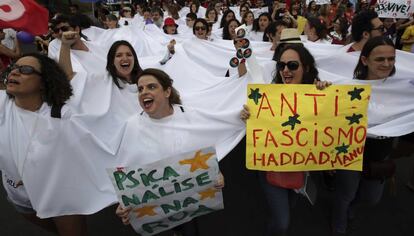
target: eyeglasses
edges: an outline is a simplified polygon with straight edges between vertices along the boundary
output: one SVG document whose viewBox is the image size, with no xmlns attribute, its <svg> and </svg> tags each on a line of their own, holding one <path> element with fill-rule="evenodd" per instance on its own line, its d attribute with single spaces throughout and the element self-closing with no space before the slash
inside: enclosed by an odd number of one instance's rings
<svg viewBox="0 0 414 236">
<path fill-rule="evenodd" d="M 384 25 L 381 25 L 376 28 L 371 29 L 371 31 L 376 30 L 377 30 L 383 33 L 384 31 L 385 33 L 385 29 Z"/>
<path fill-rule="evenodd" d="M 186 21 L 193 21 L 193 19 L 189 18 L 187 18 Z"/>
<path fill-rule="evenodd" d="M 205 31 L 206 29 L 207 28 L 203 26 L 199 27 L 200 26 L 195 26 L 194 29 L 196 31 L 202 30 Z"/>
<path fill-rule="evenodd" d="M 70 27 L 68 26 L 61 26 L 63 27 L 55 28 L 52 30 L 56 33 L 58 33 L 59 31 L 66 32 L 70 30 Z"/>
<path fill-rule="evenodd" d="M 280 71 L 284 70 L 285 68 L 286 65 L 287 67 L 290 71 L 294 71 L 298 69 L 299 67 L 299 62 L 297 61 L 290 61 L 286 62 L 278 62 L 277 65 L 277 70 Z"/>
<path fill-rule="evenodd" d="M 16 69 L 17 69 L 19 73 L 26 75 L 35 74 L 41 75 L 41 72 L 37 71 L 34 67 L 27 65 L 18 65 L 14 64 L 10 66 L 9 65 L 8 71 L 11 72 Z"/>
</svg>

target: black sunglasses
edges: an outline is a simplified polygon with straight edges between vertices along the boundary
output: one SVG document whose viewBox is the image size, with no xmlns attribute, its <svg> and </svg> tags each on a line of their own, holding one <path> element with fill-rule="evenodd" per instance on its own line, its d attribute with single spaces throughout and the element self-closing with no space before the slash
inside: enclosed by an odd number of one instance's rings
<svg viewBox="0 0 414 236">
<path fill-rule="evenodd" d="M 9 73 L 16 69 L 17 69 L 19 73 L 26 75 L 35 74 L 41 75 L 42 73 L 38 71 L 33 67 L 28 65 L 20 65 L 12 64 L 14 65 L 10 65 L 8 69 Z"/>
<path fill-rule="evenodd" d="M 284 70 L 286 65 L 287 67 L 290 71 L 292 71 L 297 70 L 299 67 L 299 62 L 297 61 L 287 61 L 289 62 L 284 63 L 286 62 L 278 62 L 277 65 L 277 70 L 280 71 Z"/>
<path fill-rule="evenodd" d="M 194 29 L 196 31 L 202 30 L 206 30 L 206 27 L 202 26 L 201 27 L 197 26 L 195 26 Z"/>
<path fill-rule="evenodd" d="M 69 31 L 70 27 L 68 26 L 61 26 L 63 27 L 55 28 L 52 30 L 56 33 L 58 33 L 60 31 L 65 32 Z"/>
</svg>

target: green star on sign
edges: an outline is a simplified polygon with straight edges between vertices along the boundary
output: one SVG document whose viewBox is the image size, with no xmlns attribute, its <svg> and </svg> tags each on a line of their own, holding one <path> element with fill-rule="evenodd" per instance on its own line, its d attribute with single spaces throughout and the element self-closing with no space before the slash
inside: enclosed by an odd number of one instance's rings
<svg viewBox="0 0 414 236">
<path fill-rule="evenodd" d="M 342 146 L 335 147 L 336 151 L 337 149 L 337 154 L 335 155 L 339 155 L 340 153 L 344 153 L 344 154 L 348 153 L 348 149 L 350 145 L 345 145 L 343 142 Z"/>
<path fill-rule="evenodd" d="M 361 94 L 364 90 L 364 88 L 359 88 L 359 89 L 355 87 L 354 86 L 354 90 L 350 91 L 348 91 L 348 93 L 351 97 L 351 101 L 355 99 L 361 100 L 362 98 L 361 99 Z"/>
<path fill-rule="evenodd" d="M 252 90 L 254 89 L 250 89 L 251 91 L 250 96 L 249 94 L 248 98 L 253 100 L 257 106 L 257 103 L 258 105 L 259 100 L 262 96 L 262 94 L 260 94 L 259 89 L 260 88 L 255 88 L 257 89 Z"/>
<path fill-rule="evenodd" d="M 283 127 L 286 126 L 290 125 L 291 126 L 291 130 L 294 130 L 296 124 L 301 124 L 301 122 L 302 121 L 298 120 L 299 115 L 297 114 L 293 115 L 295 116 L 289 116 L 288 121 L 287 121 L 283 123 L 282 124 Z"/>
<path fill-rule="evenodd" d="M 352 116 L 346 116 L 346 119 L 349 120 L 349 125 L 352 125 L 354 123 L 358 124 L 360 123 L 360 119 L 364 116 L 361 114 L 356 114 L 354 112 Z"/>
</svg>

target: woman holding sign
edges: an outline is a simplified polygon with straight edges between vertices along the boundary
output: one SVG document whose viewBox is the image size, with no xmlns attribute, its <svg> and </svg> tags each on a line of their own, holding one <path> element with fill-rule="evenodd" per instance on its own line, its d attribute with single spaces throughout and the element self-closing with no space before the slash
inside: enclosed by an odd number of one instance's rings
<svg viewBox="0 0 414 236">
<path fill-rule="evenodd" d="M 280 52 L 274 59 L 277 61 L 275 77 L 273 79 L 273 83 L 280 84 L 316 84 L 317 89 L 323 89 L 332 83 L 325 81 L 319 81 L 318 75 L 318 71 L 316 67 L 314 58 L 306 48 L 301 44 L 288 44 L 280 50 Z M 271 184 L 268 180 L 267 172 L 261 172 L 260 177 L 261 184 L 266 196 L 270 214 L 265 235 L 287 235 L 290 218 L 290 208 L 294 203 L 298 196 L 293 189 Z M 248 107 L 245 105 L 240 115 L 241 119 L 245 120 L 250 117 L 250 113 Z"/>
<path fill-rule="evenodd" d="M 336 191 L 332 223 L 334 233 L 344 235 L 348 232 L 350 228 L 349 221 L 356 221 L 356 211 L 358 207 L 377 204 L 381 198 L 384 186 L 384 180 L 392 176 L 395 170 L 395 165 L 391 162 L 387 160 L 392 150 L 393 138 L 374 136 L 368 135 L 364 149 L 364 153 L 363 172 L 344 170 L 336 170 Z M 382 36 L 372 38 L 364 45 L 357 65 L 354 71 L 354 78 L 360 80 L 369 80 L 373 82 L 380 80 L 384 81 L 395 73 L 395 58 L 396 52 L 395 47 L 391 39 Z"/>
<path fill-rule="evenodd" d="M 227 139 L 224 135 L 223 129 L 233 129 L 240 126 L 238 124 L 229 125 L 228 120 L 224 121 L 222 126 L 215 128 L 209 127 L 203 128 L 201 124 L 206 124 L 205 116 L 214 117 L 210 114 L 206 114 L 197 110 L 182 106 L 180 97 L 177 91 L 172 85 L 173 81 L 166 73 L 160 70 L 151 68 L 143 71 L 137 82 L 138 88 L 138 99 L 143 112 L 129 120 L 123 138 L 125 141 L 120 147 L 118 166 L 123 166 L 144 165 L 182 153 L 189 150 L 194 150 L 210 146 L 218 146 L 222 141 Z M 130 208 L 125 208 L 119 205 L 116 213 L 125 225 L 130 223 Z M 193 236 L 198 235 L 197 228 L 194 223 L 183 224 L 180 230 L 184 235 Z M 224 181 L 223 176 L 219 173 L 215 187 L 221 189 L 224 185 Z M 208 136 L 213 137 L 214 141 L 204 139 L 199 135 L 201 130 L 204 137 Z"/>
</svg>

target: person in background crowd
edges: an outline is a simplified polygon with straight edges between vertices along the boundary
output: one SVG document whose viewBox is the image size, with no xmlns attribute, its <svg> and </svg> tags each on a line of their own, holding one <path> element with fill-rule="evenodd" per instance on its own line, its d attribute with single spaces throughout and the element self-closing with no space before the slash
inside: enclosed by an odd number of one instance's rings
<svg viewBox="0 0 414 236">
<path fill-rule="evenodd" d="M 216 10 L 215 11 L 214 7 L 209 7 L 206 11 L 205 17 L 207 21 L 208 22 L 213 24 L 217 22 L 218 20 L 218 14 Z"/>
<path fill-rule="evenodd" d="M 369 164 L 375 162 L 380 162 L 389 158 L 392 150 L 394 138 L 371 136 L 368 135 L 364 148 L 363 172 L 347 170 L 336 170 L 336 188 L 333 212 L 332 227 L 334 235 L 347 235 L 355 224 L 364 218 L 359 219 L 360 213 L 357 209 L 363 206 L 375 206 L 381 199 L 384 187 L 384 182 L 385 176 L 370 176 Z M 361 80 L 384 80 L 391 76 L 395 73 L 395 60 L 396 52 L 394 44 L 389 38 L 378 36 L 369 39 L 364 45 L 361 52 L 358 63 L 354 71 L 354 79 Z"/>
<path fill-rule="evenodd" d="M 77 15 L 79 12 L 79 6 L 76 4 L 73 4 L 69 5 L 69 13 L 72 15 Z"/>
<path fill-rule="evenodd" d="M 281 6 L 281 4 L 279 0 L 275 0 L 273 4 L 271 18 L 273 21 L 280 20 L 284 15 L 286 11 L 286 8 Z"/>
<path fill-rule="evenodd" d="M 199 8 L 200 6 L 198 2 L 192 2 L 190 5 L 190 11 L 191 13 L 195 13 L 197 15 L 199 11 Z"/>
<path fill-rule="evenodd" d="M 314 42 L 317 43 L 325 43 L 329 44 L 331 43 L 328 38 L 328 32 L 326 26 L 322 20 L 317 18 L 316 18 L 311 17 L 307 19 L 307 22 L 304 29 L 304 32 L 307 37 L 308 41 Z"/>
<path fill-rule="evenodd" d="M 257 19 L 255 19 L 252 30 L 249 35 L 249 38 L 254 41 L 262 41 L 263 39 L 264 32 L 271 22 L 271 17 L 269 13 L 261 13 Z"/>
<path fill-rule="evenodd" d="M 21 54 L 20 47 L 19 43 L 16 36 L 13 41 L 14 42 L 12 48 L 7 47 L 2 43 L 0 43 L 0 61 L 1 63 L 0 72 L 3 71 L 11 64 L 12 60 L 16 59 L 16 58 L 20 57 L 20 52 Z M 3 29 L 0 28 L 0 42 L 2 41 L 6 38 L 6 34 Z"/>
<path fill-rule="evenodd" d="M 191 12 L 187 14 L 186 17 L 186 23 L 187 27 L 188 27 L 192 29 L 194 25 L 196 18 L 197 20 L 197 15 L 194 13 Z"/>
<path fill-rule="evenodd" d="M 106 16 L 106 22 L 105 20 L 106 28 L 109 29 L 114 29 L 119 28 L 118 19 L 115 15 L 111 14 L 110 14 Z"/>
<path fill-rule="evenodd" d="M 247 27 L 249 32 L 250 30 L 251 32 L 253 25 L 254 22 L 255 18 L 254 20 L 254 15 L 252 11 L 247 11 L 242 18 L 241 24 L 245 24 Z"/>
<path fill-rule="evenodd" d="M 319 17 L 319 11 L 318 6 L 317 6 L 315 1 L 310 1 L 307 8 L 306 18 L 313 17 L 317 17 L 315 18 Z"/>
<path fill-rule="evenodd" d="M 414 21 L 414 19 L 412 15 L 411 18 L 405 19 L 397 19 L 396 26 L 397 31 L 396 36 L 396 48 L 401 50 L 403 45 L 402 45 L 401 41 L 401 37 L 407 27 L 411 25 Z"/>
<path fill-rule="evenodd" d="M 232 10 L 228 10 L 224 12 L 222 18 L 221 17 L 220 27 L 218 28 L 223 28 L 231 19 L 235 19 L 235 15 L 233 11 Z"/>
<path fill-rule="evenodd" d="M 178 5 L 176 4 L 171 4 L 173 5 L 169 5 L 168 9 L 167 13 L 168 11 L 168 16 L 169 16 L 175 20 L 179 20 L 180 17 L 178 12 L 179 10 Z"/>
<path fill-rule="evenodd" d="M 354 16 L 354 8 L 352 3 L 348 2 L 346 6 L 346 9 L 344 15 L 348 22 L 348 24 L 351 24 L 352 22 L 352 20 Z"/>
<path fill-rule="evenodd" d="M 395 43 L 396 37 L 396 26 L 395 19 L 393 18 L 384 18 L 380 19 L 383 23 L 385 30 L 384 34 L 383 35 L 389 38 Z"/>
<path fill-rule="evenodd" d="M 290 11 L 290 14 L 296 22 L 297 27 L 293 27 L 298 29 L 299 34 L 301 34 L 303 33 L 306 22 L 307 21 L 305 17 L 301 16 L 301 8 L 300 1 L 295 1 L 289 11 Z"/>
<path fill-rule="evenodd" d="M 348 50 L 347 52 L 361 51 L 365 44 L 370 38 L 378 36 L 382 36 L 385 30 L 384 26 L 380 19 L 379 20 L 377 12 L 367 10 L 369 11 L 363 11 L 358 13 L 353 19 L 351 32 L 354 42 Z"/>
<path fill-rule="evenodd" d="M 233 40 L 237 38 L 236 34 L 235 29 L 240 26 L 240 22 L 236 19 L 231 19 L 223 28 L 223 39 L 226 40 Z"/>
<path fill-rule="evenodd" d="M 330 31 L 332 27 L 332 22 L 330 18 L 329 17 L 330 10 L 330 6 L 329 4 L 325 4 L 321 6 L 319 10 L 319 16 L 318 18 L 323 21 L 326 26 L 327 30 Z"/>
<path fill-rule="evenodd" d="M 178 33 L 177 30 L 178 26 L 175 22 L 173 18 L 166 18 L 164 22 L 163 29 L 164 33 L 171 35 L 177 34 Z"/>
<path fill-rule="evenodd" d="M 287 24 L 283 21 L 279 21 L 281 20 L 273 22 L 266 28 L 264 36 L 263 41 L 268 42 L 272 42 L 272 46 L 270 50 L 274 51 L 280 42 L 281 33 L 284 29 L 288 28 Z"/>
<path fill-rule="evenodd" d="M 345 45 L 348 32 L 348 27 L 347 20 L 343 17 L 339 17 L 339 16 L 333 20 L 333 29 L 330 33 L 329 36 L 332 40 L 332 44 L 334 44 Z"/>
<path fill-rule="evenodd" d="M 240 18 L 243 18 L 244 14 L 246 14 L 249 10 L 250 12 L 249 5 L 247 4 L 241 4 L 239 8 Z"/>
<path fill-rule="evenodd" d="M 402 36 L 401 37 L 401 42 L 403 46 L 402 49 L 403 51 L 410 52 L 414 53 L 414 20 L 411 20 L 411 25 L 406 28 Z"/>
<path fill-rule="evenodd" d="M 152 7 L 151 13 L 152 17 L 152 21 L 157 27 L 162 28 L 163 21 L 164 15 L 163 11 L 158 7 L 154 7 L 153 9 Z"/>
</svg>

